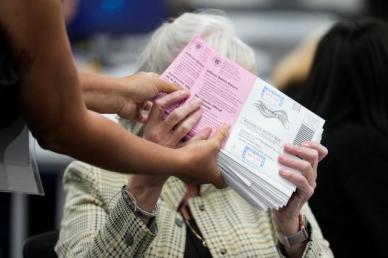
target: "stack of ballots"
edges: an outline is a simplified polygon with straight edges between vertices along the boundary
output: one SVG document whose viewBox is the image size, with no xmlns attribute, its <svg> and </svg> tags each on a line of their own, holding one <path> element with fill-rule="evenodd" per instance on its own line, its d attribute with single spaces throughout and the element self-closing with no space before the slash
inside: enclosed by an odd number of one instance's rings
<svg viewBox="0 0 388 258">
<path fill-rule="evenodd" d="M 276 209 L 286 205 L 296 188 L 292 183 L 279 176 L 280 165 L 278 161 L 279 155 L 283 153 L 284 145 L 288 143 L 297 145 L 307 141 L 320 141 L 323 130 L 324 120 L 264 81 L 235 63 L 219 54 L 213 49 L 200 37 L 194 37 L 162 75 L 161 78 L 181 85 L 190 90 L 191 96 L 187 101 L 196 98 L 201 98 L 203 103 L 203 115 L 200 121 L 188 135 L 188 139 L 205 127 L 218 128 L 223 122 L 231 125 L 230 135 L 219 153 L 218 162 L 220 169 L 227 184 L 251 204 L 261 210 L 272 208 Z"/>
</svg>

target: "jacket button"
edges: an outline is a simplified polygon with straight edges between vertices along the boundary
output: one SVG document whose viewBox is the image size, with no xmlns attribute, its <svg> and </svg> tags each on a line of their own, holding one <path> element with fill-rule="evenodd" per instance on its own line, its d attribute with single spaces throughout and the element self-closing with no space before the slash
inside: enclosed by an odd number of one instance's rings
<svg viewBox="0 0 388 258">
<path fill-rule="evenodd" d="M 226 255 L 227 253 L 227 249 L 224 248 L 220 250 L 221 255 Z"/>
<path fill-rule="evenodd" d="M 199 207 L 200 211 L 204 211 L 205 209 L 205 205 L 204 204 L 200 204 Z"/>
<path fill-rule="evenodd" d="M 182 219 L 178 218 L 175 219 L 175 223 L 178 227 L 182 227 L 183 223 L 184 223 Z"/>
<path fill-rule="evenodd" d="M 133 244 L 134 240 L 132 235 L 131 234 L 127 234 L 125 238 L 125 241 L 128 246 L 131 246 Z"/>
</svg>

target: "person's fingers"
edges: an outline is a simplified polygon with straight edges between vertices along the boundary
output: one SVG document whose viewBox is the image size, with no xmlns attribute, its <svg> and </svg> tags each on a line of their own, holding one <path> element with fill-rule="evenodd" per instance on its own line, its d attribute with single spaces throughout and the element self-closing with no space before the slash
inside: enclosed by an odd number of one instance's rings
<svg viewBox="0 0 388 258">
<path fill-rule="evenodd" d="M 298 157 L 309 162 L 313 168 L 314 169 L 316 169 L 318 164 L 318 151 L 314 149 L 296 145 L 286 144 L 284 147 L 285 152 Z"/>
<path fill-rule="evenodd" d="M 287 169 L 281 168 L 279 172 L 280 176 L 281 176 L 286 179 L 293 183 L 304 196 L 304 197 L 307 201 L 313 194 L 315 188 L 310 185 L 305 177 L 299 173 L 294 171 L 291 171 Z"/>
<path fill-rule="evenodd" d="M 223 142 L 229 135 L 230 125 L 226 124 L 222 124 L 217 130 L 215 134 L 211 139 L 218 151 L 221 147 Z"/>
<path fill-rule="evenodd" d="M 203 129 L 195 135 L 189 140 L 189 142 L 193 141 L 202 140 L 207 140 L 210 136 L 212 132 L 212 129 L 208 127 Z"/>
<path fill-rule="evenodd" d="M 292 169 L 299 171 L 304 175 L 311 186 L 315 188 L 316 184 L 316 174 L 311 164 L 307 161 L 295 158 L 290 157 L 285 155 L 281 155 L 279 158 L 279 163 Z"/>
<path fill-rule="evenodd" d="M 161 121 L 163 115 L 166 109 L 170 107 L 172 105 L 178 102 L 180 102 L 188 98 L 190 94 L 189 92 L 184 90 L 180 90 L 163 96 L 155 100 L 151 111 L 149 116 L 149 120 L 156 121 Z"/>
<path fill-rule="evenodd" d="M 200 99 L 196 98 L 189 102 L 185 103 L 172 111 L 169 115 L 165 118 L 164 125 L 167 129 L 171 129 L 175 127 L 185 119 L 188 115 L 192 113 L 201 107 L 202 102 Z"/>
<path fill-rule="evenodd" d="M 158 92 L 171 93 L 175 91 L 182 90 L 183 88 L 177 84 L 173 83 L 163 80 L 158 77 L 153 80 L 155 80 L 154 83 L 158 91 Z"/>
<path fill-rule="evenodd" d="M 318 150 L 319 160 L 320 161 L 325 158 L 328 154 L 328 149 L 324 146 L 319 143 L 315 142 L 305 142 L 301 144 L 307 148 L 311 148 L 316 150 L 317 152 Z"/>
<path fill-rule="evenodd" d="M 198 109 L 191 114 L 182 121 L 174 128 L 173 135 L 177 142 L 181 141 L 186 135 L 186 134 L 190 132 L 195 125 L 199 122 L 202 116 L 202 112 L 203 113 L 201 109 Z M 168 119 L 167 117 L 166 121 Z"/>
</svg>

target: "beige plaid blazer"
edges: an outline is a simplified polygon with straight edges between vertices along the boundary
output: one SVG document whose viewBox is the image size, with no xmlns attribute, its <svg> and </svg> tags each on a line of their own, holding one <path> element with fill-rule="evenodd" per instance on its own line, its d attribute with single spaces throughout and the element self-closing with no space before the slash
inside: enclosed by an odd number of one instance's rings
<svg viewBox="0 0 388 258">
<path fill-rule="evenodd" d="M 64 184 L 67 194 L 63 219 L 61 224 L 60 237 L 55 249 L 60 257 L 160 257 L 164 258 L 184 256 L 186 236 L 186 226 L 181 215 L 176 210 L 186 191 L 185 183 L 176 178 L 170 178 L 164 187 L 161 196 L 161 206 L 160 213 L 149 227 L 145 226 L 131 211 L 121 193 L 121 188 L 126 182 L 126 175 L 107 171 L 79 162 L 73 162 L 67 169 L 64 176 Z M 237 193 L 230 189 L 219 190 L 210 185 L 202 185 L 199 196 L 189 200 L 189 208 L 206 242 L 213 257 L 283 257 L 278 248 L 276 232 L 272 218 L 269 212 L 258 211 L 241 198 Z M 304 253 L 304 257 L 333 257 L 327 241 L 323 237 L 315 219 L 309 208 L 305 206 L 304 212 L 312 230 L 312 236 Z"/>
</svg>

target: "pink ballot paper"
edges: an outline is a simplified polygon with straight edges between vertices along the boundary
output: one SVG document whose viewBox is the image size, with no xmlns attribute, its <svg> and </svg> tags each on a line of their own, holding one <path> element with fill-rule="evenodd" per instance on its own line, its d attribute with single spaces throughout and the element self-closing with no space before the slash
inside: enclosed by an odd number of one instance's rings
<svg viewBox="0 0 388 258">
<path fill-rule="evenodd" d="M 256 79 L 256 76 L 242 68 L 238 65 L 221 56 L 199 37 L 194 37 L 162 75 L 161 78 L 178 84 L 183 86 L 191 92 L 191 98 L 200 98 L 203 102 L 203 116 L 200 122 L 193 129 L 189 136 L 195 135 L 202 129 L 206 127 L 211 127 L 215 131 L 223 122 L 228 124 L 233 125 L 238 117 L 243 105 L 251 91 L 253 85 Z"/>
<path fill-rule="evenodd" d="M 247 201 L 259 209 L 278 208 L 285 206 L 295 189 L 293 184 L 279 176 L 279 169 L 278 156 L 282 154 L 286 143 L 300 144 L 306 141 L 320 141 L 323 130 L 324 120 L 261 79 L 232 61 L 219 54 L 202 39 L 198 37 L 194 37 L 162 75 L 162 79 L 179 84 L 191 92 L 190 102 L 194 98 L 200 98 L 203 102 L 203 115 L 200 121 L 189 134 L 189 138 L 205 127 L 210 127 L 215 131 L 222 122 L 232 125 L 230 135 L 219 154 L 218 163 L 220 169 L 226 182 Z M 176 108 L 178 104 L 169 109 L 168 112 Z"/>
</svg>

